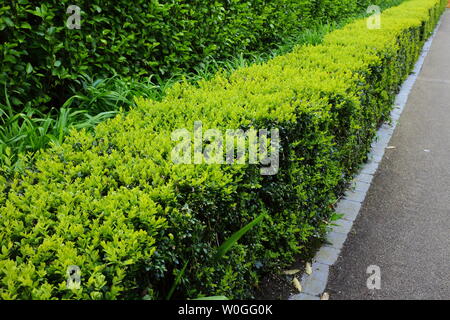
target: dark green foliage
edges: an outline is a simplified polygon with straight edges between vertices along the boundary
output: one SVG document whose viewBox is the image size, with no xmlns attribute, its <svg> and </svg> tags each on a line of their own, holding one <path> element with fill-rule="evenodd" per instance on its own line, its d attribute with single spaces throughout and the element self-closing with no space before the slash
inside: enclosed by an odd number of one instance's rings
<svg viewBox="0 0 450 320">
<path fill-rule="evenodd" d="M 168 78 L 179 72 L 185 73 L 210 60 L 233 56 L 243 52 L 248 53 L 273 48 L 284 38 L 308 26 L 342 18 L 363 10 L 367 4 L 352 0 L 341 1 L 271 0 L 222 0 L 218 1 L 202 0 L 151 1 L 147 0 L 130 1 L 126 0 L 115 1 L 85 0 L 75 2 L 82 9 L 80 30 L 70 30 L 65 25 L 69 16 L 66 11 L 73 1 L 65 0 L 4 0 L 0 8 L 0 57 L 1 63 L 0 86 L 0 106 L 11 104 L 16 111 L 21 111 L 28 107 L 35 107 L 41 112 L 47 112 L 52 108 L 60 108 L 68 97 L 79 92 L 83 76 L 99 79 L 117 74 L 125 78 L 132 77 L 136 80 L 154 75 Z"/>
</svg>

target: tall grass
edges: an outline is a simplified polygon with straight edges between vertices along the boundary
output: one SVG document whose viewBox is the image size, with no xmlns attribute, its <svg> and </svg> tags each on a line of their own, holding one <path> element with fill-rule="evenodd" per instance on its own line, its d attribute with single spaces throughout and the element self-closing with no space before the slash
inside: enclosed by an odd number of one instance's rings
<svg viewBox="0 0 450 320">
<path fill-rule="evenodd" d="M 18 170 L 23 169 L 23 161 L 20 161 L 20 154 L 27 155 L 30 160 L 33 154 L 37 151 L 48 146 L 50 143 L 59 144 L 63 142 L 65 136 L 71 128 L 79 129 L 86 128 L 91 128 L 108 118 L 115 115 L 118 111 L 108 111 L 92 114 L 87 110 L 62 107 L 61 109 L 50 114 L 43 114 L 35 109 L 26 109 L 19 113 L 15 113 L 8 102 L 6 106 L 2 105 L 0 111 L 0 173 L 7 174 Z"/>
</svg>

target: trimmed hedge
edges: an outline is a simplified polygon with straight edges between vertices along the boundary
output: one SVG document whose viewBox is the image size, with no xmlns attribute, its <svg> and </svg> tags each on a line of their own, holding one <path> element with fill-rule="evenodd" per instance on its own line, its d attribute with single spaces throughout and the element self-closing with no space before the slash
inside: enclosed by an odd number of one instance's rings
<svg viewBox="0 0 450 320">
<path fill-rule="evenodd" d="M 69 15 L 65 12 L 74 1 L 64 0 L 4 0 L 0 7 L 0 105 L 5 105 L 9 102 L 17 112 L 27 107 L 34 107 L 45 113 L 52 107 L 59 108 L 70 95 L 80 91 L 82 74 L 98 79 L 118 74 L 124 77 L 138 78 L 153 75 L 169 77 L 179 72 L 183 73 L 192 71 L 194 67 L 212 57 L 218 59 L 249 51 L 268 50 L 292 33 L 313 23 L 341 19 L 364 10 L 370 1 L 347 0 L 343 1 L 323 0 L 319 1 L 299 0 L 178 0 L 174 1 L 158 0 L 121 1 L 80 0 L 76 3 L 81 9 L 81 30 L 69 30 L 65 25 Z M 377 0 L 370 3 L 381 3 L 386 1 Z"/>
<path fill-rule="evenodd" d="M 201 82 L 196 86 L 185 84 L 176 85 L 162 102 L 139 100 L 139 107 L 98 126 L 94 134 L 74 130 L 64 144 L 40 153 L 34 167 L 10 181 L 0 177 L 0 297 L 4 299 L 48 299 L 52 298 L 115 299 L 164 298 L 185 263 L 189 263 L 175 296 L 192 298 L 201 295 L 223 295 L 233 298 L 248 298 L 261 273 L 290 263 L 297 254 L 305 253 L 309 240 L 322 237 L 333 214 L 333 206 L 342 188 L 365 158 L 378 124 L 386 119 L 399 86 L 410 72 L 424 42 L 436 24 L 446 4 L 446 0 L 412 0 L 382 13 L 382 29 L 368 31 L 365 20 L 360 20 L 328 35 L 322 45 L 296 48 L 292 53 L 278 57 L 266 63 L 241 69 L 227 77 L 219 74 L 213 80 Z M 169 158 L 175 143 L 170 140 L 174 129 L 193 128 L 195 121 L 202 121 L 204 129 L 213 128 L 223 129 L 280 128 L 281 141 L 280 172 L 273 176 L 261 176 L 258 165 L 174 165 Z M 215 259 L 216 249 L 226 238 L 263 212 L 269 216 L 240 240 L 222 262 Z M 82 275 L 82 285 L 80 290 L 66 290 L 66 271 L 69 265 L 79 265 Z"/>
</svg>

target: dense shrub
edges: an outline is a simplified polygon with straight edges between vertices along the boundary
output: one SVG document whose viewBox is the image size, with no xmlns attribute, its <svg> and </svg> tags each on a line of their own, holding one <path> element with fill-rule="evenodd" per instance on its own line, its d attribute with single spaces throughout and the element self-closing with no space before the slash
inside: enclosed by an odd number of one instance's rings
<svg viewBox="0 0 450 320">
<path fill-rule="evenodd" d="M 229 76 L 218 75 L 210 81 L 204 81 L 195 86 L 184 84 L 174 86 L 163 101 L 140 100 L 136 109 L 99 125 L 94 134 L 74 130 L 64 144 L 40 153 L 34 167 L 8 181 L 0 177 L 0 297 L 5 298 L 105 298 L 164 298 L 182 267 L 189 262 L 176 293 L 177 297 L 196 297 L 200 295 L 224 295 L 235 298 L 249 297 L 260 272 L 285 265 L 302 252 L 310 239 L 322 236 L 333 212 L 333 206 L 342 186 L 365 158 L 378 123 L 386 117 L 399 85 L 409 73 L 424 41 L 433 29 L 447 1 L 443 0 L 412 0 L 383 13 L 381 30 L 367 30 L 365 19 L 358 21 L 328 35 L 322 45 L 296 48 L 292 53 L 275 58 L 267 63 L 243 68 Z M 256 165 L 174 165 L 169 157 L 176 142 L 171 141 L 171 132 L 181 128 L 191 129 L 200 119 L 205 129 L 280 128 L 282 146 L 279 173 L 273 176 L 262 176 Z M 227 254 L 225 262 L 215 260 L 216 249 L 228 236 L 262 213 L 269 215 Z M 69 265 L 79 265 L 82 273 L 82 287 L 78 290 L 66 290 L 66 271 Z"/>
<path fill-rule="evenodd" d="M 4 0 L 0 7 L 0 57 L 1 63 L 0 86 L 0 104 L 4 106 L 9 104 L 18 111 L 23 110 L 25 106 L 33 106 L 46 113 L 50 107 L 59 108 L 68 97 L 81 89 L 81 75 L 98 78 L 115 74 L 136 79 L 140 77 L 155 75 L 165 77 L 181 71 L 186 72 L 211 57 L 221 58 L 240 53 L 269 48 L 291 33 L 311 24 L 342 18 L 362 10 L 368 1 L 348 0 L 344 1 L 274 0 L 222 0 L 218 1 L 202 0 L 151 1 L 147 0 L 132 1 L 124 0 L 117 1 L 83 0 L 75 2 L 82 9 L 80 30 L 69 30 L 65 25 L 69 15 L 65 12 L 74 1 L 64 0 Z"/>
</svg>

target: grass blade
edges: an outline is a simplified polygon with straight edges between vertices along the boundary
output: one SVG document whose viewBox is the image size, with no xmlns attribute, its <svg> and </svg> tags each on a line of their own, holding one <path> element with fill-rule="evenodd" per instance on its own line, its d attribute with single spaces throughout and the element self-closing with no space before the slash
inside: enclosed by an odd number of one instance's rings
<svg viewBox="0 0 450 320">
<path fill-rule="evenodd" d="M 223 296 L 213 296 L 209 297 L 204 297 L 193 299 L 191 300 L 195 300 L 210 301 L 219 301 L 230 300 L 227 297 Z"/>
<path fill-rule="evenodd" d="M 267 213 L 263 213 L 241 229 L 235 233 L 228 239 L 217 249 L 216 258 L 219 259 L 223 257 L 237 242 L 238 240 L 255 226 L 261 222 L 265 217 Z"/>
<path fill-rule="evenodd" d="M 182 269 L 178 274 L 166 298 L 166 300 L 170 300 L 173 294 L 181 279 L 184 274 L 185 271 L 189 262 L 188 260 L 184 265 Z"/>
</svg>

